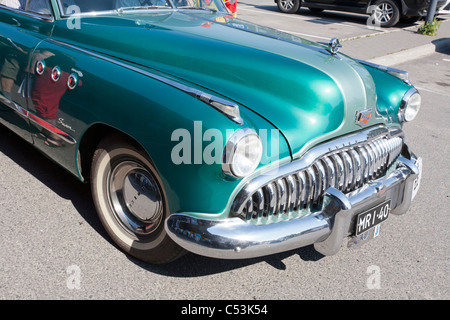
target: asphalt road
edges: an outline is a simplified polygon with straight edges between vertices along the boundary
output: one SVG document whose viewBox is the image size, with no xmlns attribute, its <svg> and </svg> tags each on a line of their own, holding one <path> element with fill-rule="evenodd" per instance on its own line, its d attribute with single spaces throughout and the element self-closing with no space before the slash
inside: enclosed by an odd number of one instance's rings
<svg viewBox="0 0 450 320">
<path fill-rule="evenodd" d="M 423 177 L 420 190 L 409 212 L 401 216 L 391 216 L 381 229 L 381 235 L 357 250 L 342 249 L 336 256 L 324 257 L 316 253 L 311 246 L 263 258 L 233 261 L 212 259 L 190 254 L 171 264 L 160 266 L 144 264 L 125 255 L 111 242 L 98 221 L 91 201 L 89 187 L 84 185 L 0 125 L 0 299 L 207 299 L 278 299 L 283 300 L 314 299 L 450 299 L 449 234 L 450 189 L 448 160 L 450 153 L 448 142 L 450 138 L 450 50 L 396 66 L 410 72 L 411 81 L 421 90 L 423 100 L 422 109 L 416 120 L 405 126 L 408 141 L 413 151 L 424 159 Z"/>
</svg>

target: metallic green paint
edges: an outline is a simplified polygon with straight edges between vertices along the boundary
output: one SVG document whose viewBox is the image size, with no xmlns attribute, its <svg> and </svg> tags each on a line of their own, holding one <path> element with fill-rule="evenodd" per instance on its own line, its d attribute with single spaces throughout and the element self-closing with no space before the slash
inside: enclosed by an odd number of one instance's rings
<svg viewBox="0 0 450 320">
<path fill-rule="evenodd" d="M 216 91 L 270 120 L 286 137 L 294 154 L 298 153 L 308 141 L 329 132 L 339 135 L 358 129 L 352 122 L 341 127 L 345 119 L 351 119 L 357 110 L 376 106 L 375 86 L 367 70 L 354 61 L 343 56 L 334 56 L 319 47 L 306 46 L 301 39 L 277 32 L 277 38 L 266 36 L 234 27 L 236 23 L 243 25 L 241 20 L 222 21 L 222 16 L 212 13 L 200 15 L 172 11 L 158 14 L 124 15 L 81 18 L 81 29 L 68 31 L 63 22 L 57 24 L 53 37 L 127 61 L 134 61 L 139 64 Z M 268 30 L 258 27 L 258 33 Z"/>
</svg>

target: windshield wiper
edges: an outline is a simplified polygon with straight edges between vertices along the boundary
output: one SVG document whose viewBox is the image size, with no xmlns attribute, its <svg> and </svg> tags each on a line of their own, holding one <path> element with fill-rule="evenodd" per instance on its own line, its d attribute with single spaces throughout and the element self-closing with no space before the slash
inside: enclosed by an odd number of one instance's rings
<svg viewBox="0 0 450 320">
<path fill-rule="evenodd" d="M 216 13 L 214 12 L 218 12 L 218 10 L 216 9 L 204 7 L 188 6 L 177 6 L 177 9 L 186 9 L 199 10 L 203 10 L 210 11 Z"/>
<path fill-rule="evenodd" d="M 158 9 L 172 9 L 172 7 L 168 6 L 148 5 L 150 6 L 139 6 L 121 7 L 115 10 L 120 13 L 121 13 L 125 11 L 134 10 L 139 10 Z"/>
</svg>

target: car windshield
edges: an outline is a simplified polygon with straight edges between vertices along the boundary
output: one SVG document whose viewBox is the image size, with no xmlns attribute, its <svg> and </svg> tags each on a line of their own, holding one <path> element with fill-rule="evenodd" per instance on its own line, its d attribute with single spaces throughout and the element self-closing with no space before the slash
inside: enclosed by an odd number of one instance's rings
<svg viewBox="0 0 450 320">
<path fill-rule="evenodd" d="M 89 0 L 59 0 L 59 5 L 63 15 L 69 15 L 83 13 L 110 12 L 113 11 L 120 12 L 124 12 L 142 10 L 167 9 L 191 9 L 217 11 L 227 12 L 222 0 L 99 0 L 95 1 Z"/>
</svg>

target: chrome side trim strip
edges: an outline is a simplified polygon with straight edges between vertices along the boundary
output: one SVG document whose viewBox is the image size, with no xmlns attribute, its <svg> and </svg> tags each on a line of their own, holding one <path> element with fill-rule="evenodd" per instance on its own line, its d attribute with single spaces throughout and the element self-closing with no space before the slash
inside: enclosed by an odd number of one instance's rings
<svg viewBox="0 0 450 320">
<path fill-rule="evenodd" d="M 220 112 L 237 124 L 242 125 L 244 122 L 240 115 L 239 106 L 235 103 L 230 101 L 207 93 L 202 91 L 177 82 L 158 75 L 116 60 L 76 46 L 52 39 L 48 39 L 48 41 L 73 49 L 114 64 L 143 75 L 178 89 L 188 94 L 201 101 Z"/>
<path fill-rule="evenodd" d="M 72 145 L 76 145 L 77 141 L 74 137 L 61 130 L 43 119 L 29 112 L 27 112 L 27 116 L 29 120 L 41 127 L 55 134 L 65 141 L 66 142 Z"/>
<path fill-rule="evenodd" d="M 14 111 L 19 115 L 26 119 L 27 119 L 40 127 L 45 129 L 53 133 L 62 139 L 66 142 L 72 145 L 76 144 L 77 140 L 72 136 L 56 127 L 45 120 L 37 116 L 25 109 L 20 106 L 14 102 L 6 98 L 0 93 L 0 102 L 7 106 Z"/>
</svg>

